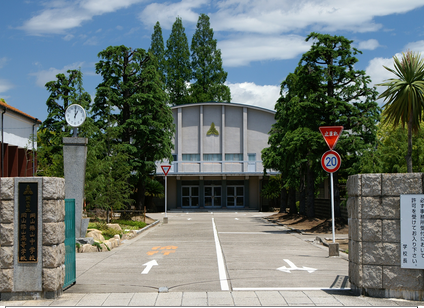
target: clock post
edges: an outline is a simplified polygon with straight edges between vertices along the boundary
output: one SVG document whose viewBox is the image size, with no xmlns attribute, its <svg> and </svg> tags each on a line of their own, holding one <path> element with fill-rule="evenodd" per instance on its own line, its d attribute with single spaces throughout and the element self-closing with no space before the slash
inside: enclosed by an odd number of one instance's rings
<svg viewBox="0 0 424 308">
<path fill-rule="evenodd" d="M 84 192 L 87 152 L 87 148 L 88 138 L 77 137 L 77 128 L 84 123 L 86 116 L 85 110 L 82 106 L 75 104 L 68 106 L 65 112 L 65 118 L 68 124 L 73 127 L 74 133 L 73 137 L 64 137 L 63 140 L 64 173 L 65 177 L 65 199 L 75 199 L 75 238 L 84 238 L 87 230 L 89 219 L 82 219 L 84 196 Z"/>
</svg>

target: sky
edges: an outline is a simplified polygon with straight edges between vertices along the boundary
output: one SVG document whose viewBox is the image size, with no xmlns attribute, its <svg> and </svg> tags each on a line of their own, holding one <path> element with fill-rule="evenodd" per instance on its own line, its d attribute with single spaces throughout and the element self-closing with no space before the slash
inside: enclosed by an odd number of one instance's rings
<svg viewBox="0 0 424 308">
<path fill-rule="evenodd" d="M 46 82 L 56 79 L 56 75 L 71 69 L 81 69 L 83 76 L 83 87 L 94 99 L 97 86 L 103 79 L 95 73 L 95 65 L 99 60 L 98 53 L 110 46 L 124 45 L 128 47 L 149 49 L 154 25 L 159 20 L 162 29 L 165 45 L 176 17 L 181 17 L 190 46 L 199 15 L 203 13 L 208 15 L 222 55 L 224 69 L 228 74 L 226 84 L 231 88 L 232 102 L 253 105 L 273 110 L 280 93 L 280 85 L 287 75 L 295 70 L 303 53 L 309 50 L 311 43 L 304 40 L 312 32 L 343 36 L 353 41 L 352 46 L 362 51 L 354 68 L 365 71 L 375 85 L 395 76 L 382 66 L 393 67 L 393 57 L 407 51 L 424 52 L 424 0 L 255 0 L 172 0 L 166 1 L 144 0 L 13 0 L 15 1 L 0 1 L 0 96 L 10 105 L 44 122 L 48 114 L 46 103 L 49 94 L 45 87 Z M 378 87 L 380 93 L 385 89 Z"/>
</svg>

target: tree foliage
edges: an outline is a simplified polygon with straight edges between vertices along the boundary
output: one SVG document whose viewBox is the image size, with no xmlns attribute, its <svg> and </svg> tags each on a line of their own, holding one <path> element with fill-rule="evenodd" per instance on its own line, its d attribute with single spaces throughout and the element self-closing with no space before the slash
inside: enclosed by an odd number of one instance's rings
<svg viewBox="0 0 424 308">
<path fill-rule="evenodd" d="M 181 18 L 177 17 L 175 22 L 174 22 L 170 36 L 166 43 L 165 57 L 166 61 L 165 69 L 166 73 L 166 88 L 169 94 L 171 105 L 178 105 L 190 103 L 190 98 L 188 90 L 188 84 L 191 78 L 190 54 L 188 42 L 182 22 Z"/>
<path fill-rule="evenodd" d="M 192 98 L 194 102 L 205 102 L 209 101 L 226 102 L 230 102 L 231 100 L 230 88 L 224 84 L 227 77 L 227 72 L 224 71 L 222 65 L 221 50 L 217 48 L 217 40 L 213 38 L 214 31 L 210 26 L 209 17 L 205 14 L 201 14 L 198 20 L 196 30 L 193 36 L 191 46 L 191 56 L 192 60 L 191 62 L 194 82 L 191 86 Z"/>
<path fill-rule="evenodd" d="M 152 54 L 154 55 L 154 59 L 156 60 L 156 64 L 157 70 L 160 75 L 161 80 L 164 84 L 166 82 L 165 77 L 166 66 L 165 55 L 165 47 L 163 38 L 162 34 L 162 30 L 159 21 L 155 24 L 154 29 L 154 31 L 151 38 L 151 45 L 148 51 Z"/>
<path fill-rule="evenodd" d="M 102 130 L 109 129 L 116 133 L 113 142 L 122 144 L 122 152 L 128 155 L 131 174 L 131 180 L 136 192 L 136 204 L 139 210 L 144 202 L 146 181 L 150 174 L 154 174 L 156 167 L 154 162 L 166 159 L 172 160 L 171 150 L 173 149 L 172 138 L 175 131 L 171 109 L 166 104 L 167 96 L 163 89 L 163 85 L 157 72 L 153 56 L 142 49 L 132 49 L 125 46 L 110 46 L 98 54 L 100 60 L 96 65 L 96 72 L 103 76 L 103 81 L 98 85 L 96 98 L 92 109 L 95 117 L 97 126 Z M 111 128 L 109 123 L 117 123 Z"/>
<path fill-rule="evenodd" d="M 66 74 L 56 74 L 56 80 L 45 83 L 45 87 L 50 94 L 46 102 L 48 115 L 39 128 L 37 135 L 37 149 L 38 167 L 37 174 L 41 176 L 49 176 L 64 177 L 63 162 L 63 137 L 72 137 L 71 129 L 67 124 L 65 118 L 65 112 L 68 106 L 72 104 L 79 104 L 86 109 L 90 103 L 91 99 L 90 95 L 83 90 L 82 74 L 80 70 L 68 70 Z M 86 123 L 79 130 L 85 131 Z"/>
<path fill-rule="evenodd" d="M 342 159 L 342 168 L 333 175 L 337 184 L 340 174 L 345 180 L 349 174 L 358 173 L 360 166 L 359 157 L 371 147 L 376 139 L 376 125 L 379 119 L 379 108 L 375 101 L 377 93 L 375 88 L 369 87 L 370 79 L 363 71 L 355 70 L 354 64 L 358 61 L 355 56 L 359 51 L 351 47 L 352 42 L 341 36 L 334 36 L 315 33 L 311 33 L 306 40 L 313 42 L 310 50 L 303 55 L 294 73 L 290 73 L 281 84 L 281 95 L 275 107 L 276 111 L 276 121 L 271 130 L 269 140 L 270 147 L 263 150 L 262 157 L 265 167 L 281 171 L 285 188 L 297 188 L 301 192 L 306 185 L 306 212 L 309 217 L 314 216 L 314 203 L 315 185 L 323 180 L 326 175 L 321 167 L 320 158 L 328 149 L 319 131 L 319 126 L 331 126 L 340 125 L 344 127 L 344 134 L 340 137 L 337 147 Z M 340 192 L 335 184 L 336 207 L 340 206 Z"/>
<path fill-rule="evenodd" d="M 378 98 L 383 98 L 387 101 L 383 108 L 383 112 L 386 122 L 392 122 L 395 128 L 401 123 L 403 128 L 407 123 L 408 131 L 408 146 L 407 153 L 405 157 L 407 162 L 407 171 L 412 173 L 412 133 L 417 132 L 420 128 L 420 124 L 424 107 L 424 61 L 419 53 L 408 52 L 402 54 L 402 60 L 394 56 L 394 70 L 384 66 L 389 71 L 394 74 L 397 78 L 392 78 L 378 86 L 387 86 L 387 88 Z"/>
</svg>

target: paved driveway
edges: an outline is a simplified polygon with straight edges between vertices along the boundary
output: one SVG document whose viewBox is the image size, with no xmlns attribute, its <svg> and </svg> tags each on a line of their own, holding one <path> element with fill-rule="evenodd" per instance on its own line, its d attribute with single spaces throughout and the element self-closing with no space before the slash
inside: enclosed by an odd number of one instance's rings
<svg viewBox="0 0 424 308">
<path fill-rule="evenodd" d="M 245 212 L 207 212 L 199 213 L 182 212 L 180 213 L 168 213 L 168 224 L 159 224 L 110 252 L 77 254 L 77 284 L 66 291 L 66 293 L 103 292 L 107 293 L 167 291 L 172 292 L 257 291 L 282 290 L 314 290 L 347 287 L 348 262 L 341 257 L 328 257 L 328 250 L 308 242 L 298 234 L 292 233 L 284 227 L 272 224 L 261 218 L 271 213 Z M 164 214 L 157 213 L 149 215 L 162 221 Z"/>
</svg>

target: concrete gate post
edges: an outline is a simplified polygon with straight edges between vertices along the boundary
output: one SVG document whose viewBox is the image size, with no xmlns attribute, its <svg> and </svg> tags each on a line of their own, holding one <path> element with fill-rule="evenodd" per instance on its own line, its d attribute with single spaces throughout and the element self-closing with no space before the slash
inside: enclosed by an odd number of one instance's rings
<svg viewBox="0 0 424 308">
<path fill-rule="evenodd" d="M 358 294 L 376 297 L 384 297 L 401 298 L 411 300 L 424 300 L 424 270 L 404 268 L 401 267 L 400 195 L 411 194 L 423 194 L 423 173 L 409 173 L 407 174 L 362 174 L 349 176 L 347 183 L 348 197 L 347 205 L 348 209 L 349 233 L 349 279 L 352 288 Z"/>
<path fill-rule="evenodd" d="M 24 300 L 48 298 L 56 298 L 61 294 L 65 276 L 65 221 L 64 187 L 65 182 L 63 178 L 32 177 L 30 178 L 1 178 L 0 205 L 0 293 L 2 301 L 11 300 Z"/>
</svg>

